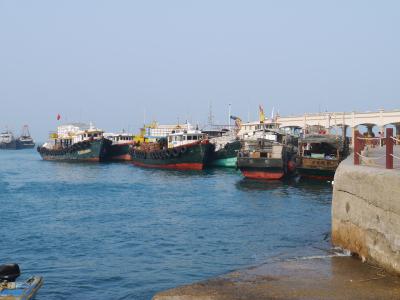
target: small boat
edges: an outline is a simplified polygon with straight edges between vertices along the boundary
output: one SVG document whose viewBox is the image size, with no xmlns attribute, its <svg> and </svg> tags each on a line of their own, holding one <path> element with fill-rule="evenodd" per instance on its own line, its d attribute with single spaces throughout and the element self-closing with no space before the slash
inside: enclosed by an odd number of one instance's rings
<svg viewBox="0 0 400 300">
<path fill-rule="evenodd" d="M 142 167 L 153 168 L 175 169 L 178 170 L 202 170 L 208 161 L 213 150 L 213 145 L 210 143 L 205 134 L 198 130 L 178 129 L 174 130 L 164 138 L 160 138 L 153 142 L 142 143 L 138 146 L 132 147 L 130 153 L 134 165 Z"/>
<path fill-rule="evenodd" d="M 43 145 L 38 147 L 37 150 L 44 160 L 65 161 L 97 162 L 106 160 L 111 141 L 103 137 L 103 131 L 92 126 L 92 124 L 89 125 L 77 123 L 63 125 L 58 127 L 57 133 L 51 133 L 49 141 Z"/>
<path fill-rule="evenodd" d="M 33 299 L 42 285 L 43 283 L 43 278 L 39 276 L 33 276 L 28 279 L 24 282 L 16 282 L 16 280 L 20 275 L 20 269 L 18 264 L 6 264 L 4 265 L 0 265 L 0 300 L 26 300 Z"/>
<path fill-rule="evenodd" d="M 347 138 L 342 138 L 344 137 L 329 134 L 315 133 L 305 134 L 299 141 L 299 151 L 298 155 L 299 159 L 299 163 L 297 167 L 298 172 L 302 178 L 309 178 L 323 180 L 333 180 L 335 172 L 338 166 L 343 159 L 346 158 L 349 152 Z"/>
<path fill-rule="evenodd" d="M 116 133 L 118 134 L 110 133 L 104 133 L 104 137 L 112 142 L 107 155 L 107 160 L 116 161 L 130 161 L 131 159 L 129 152 L 130 147 L 135 144 L 135 136 L 124 132 L 122 133 Z"/>
<path fill-rule="evenodd" d="M 278 180 L 293 173 L 296 166 L 297 138 L 294 137 L 286 133 L 280 132 L 279 129 L 269 128 L 257 132 L 249 139 L 245 139 L 243 147 L 239 152 L 238 161 L 238 167 L 242 173 L 246 178 L 257 179 Z"/>
</svg>

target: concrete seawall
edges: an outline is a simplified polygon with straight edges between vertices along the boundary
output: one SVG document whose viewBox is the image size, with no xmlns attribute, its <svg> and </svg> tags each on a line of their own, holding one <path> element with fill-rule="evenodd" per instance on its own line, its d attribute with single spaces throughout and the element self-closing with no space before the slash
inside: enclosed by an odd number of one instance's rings
<svg viewBox="0 0 400 300">
<path fill-rule="evenodd" d="M 363 259 L 379 265 L 389 271 L 400 273 L 400 170 L 387 170 L 382 168 L 353 165 L 353 158 L 349 157 L 338 167 L 335 176 L 332 205 L 332 241 L 335 246 L 339 246 L 359 255 Z"/>
</svg>

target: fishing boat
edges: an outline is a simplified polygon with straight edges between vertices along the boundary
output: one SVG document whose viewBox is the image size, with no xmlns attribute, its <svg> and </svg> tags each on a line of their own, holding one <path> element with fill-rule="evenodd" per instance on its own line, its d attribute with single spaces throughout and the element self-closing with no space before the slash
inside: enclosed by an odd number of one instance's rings
<svg viewBox="0 0 400 300">
<path fill-rule="evenodd" d="M 207 135 L 198 130 L 194 130 L 178 128 L 170 133 L 164 138 L 160 138 L 153 142 L 142 143 L 138 146 L 132 147 L 130 153 L 134 165 L 142 167 L 184 170 L 200 170 L 204 168 L 213 150 L 213 146 L 207 138 Z"/>
<path fill-rule="evenodd" d="M 237 165 L 237 159 L 238 153 L 241 148 L 241 143 L 237 136 L 229 134 L 226 134 L 219 137 L 215 137 L 210 139 L 210 143 L 214 145 L 214 150 L 211 155 L 209 162 L 209 165 L 219 167 L 231 167 L 235 168 Z"/>
<path fill-rule="evenodd" d="M 215 167 L 237 167 L 237 159 L 238 153 L 241 148 L 241 143 L 238 137 L 238 133 L 240 130 L 242 120 L 238 117 L 230 115 L 230 119 L 235 120 L 235 126 L 227 125 L 216 125 L 210 124 L 208 129 L 203 129 L 202 132 L 207 134 L 209 138 L 211 144 L 214 145 L 214 150 L 209 160 L 209 165 Z"/>
<path fill-rule="evenodd" d="M 43 145 L 38 147 L 37 150 L 44 160 L 69 161 L 76 161 L 97 162 L 106 160 L 109 149 L 112 143 L 110 140 L 104 138 L 102 129 L 94 128 L 92 124 L 88 125 L 80 123 L 75 123 L 59 126 L 57 127 L 57 133 L 50 133 L 50 140 Z"/>
<path fill-rule="evenodd" d="M 104 137 L 112 142 L 108 152 L 107 159 L 113 161 L 130 161 L 131 159 L 129 152 L 130 147 L 135 144 L 135 135 L 131 134 L 123 132 L 124 133 L 104 133 Z"/>
<path fill-rule="evenodd" d="M 24 282 L 16 282 L 16 280 L 20 275 L 20 269 L 18 264 L 7 264 L 5 265 L 0 265 L 0 300 L 26 300 L 33 299 L 42 285 L 43 283 L 43 278 L 39 276 L 33 276 L 28 279 Z"/>
<path fill-rule="evenodd" d="M 16 143 L 16 149 L 28 149 L 33 148 L 35 147 L 35 143 L 33 139 L 30 134 L 28 125 L 24 125 L 22 131 L 21 135 L 17 138 Z"/>
<path fill-rule="evenodd" d="M 305 134 L 299 141 L 299 151 L 298 155 L 299 159 L 299 163 L 297 167 L 298 173 L 304 178 L 310 178 L 322 180 L 333 180 L 335 172 L 340 162 L 345 158 L 346 158 L 349 152 L 347 139 L 340 136 L 321 133 L 311 133 L 309 134 Z"/>
<path fill-rule="evenodd" d="M 15 150 L 16 148 L 16 140 L 13 134 L 10 130 L 9 131 L 8 129 L 0 133 L 0 149 L 9 150 Z"/>
<path fill-rule="evenodd" d="M 238 167 L 242 173 L 246 178 L 257 179 L 278 180 L 293 173 L 296 166 L 297 139 L 289 134 L 280 132 L 277 128 L 266 128 L 257 132 L 256 132 L 250 138 L 244 139 L 242 148 L 239 153 L 237 164 Z"/>
</svg>

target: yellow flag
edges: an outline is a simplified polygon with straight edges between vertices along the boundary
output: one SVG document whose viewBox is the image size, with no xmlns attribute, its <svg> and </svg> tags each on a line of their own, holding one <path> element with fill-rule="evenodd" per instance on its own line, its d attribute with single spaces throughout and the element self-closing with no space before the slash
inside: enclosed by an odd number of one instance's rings
<svg viewBox="0 0 400 300">
<path fill-rule="evenodd" d="M 263 107 L 260 105 L 259 106 L 259 115 L 260 123 L 264 123 L 265 119 L 265 116 Z"/>
</svg>

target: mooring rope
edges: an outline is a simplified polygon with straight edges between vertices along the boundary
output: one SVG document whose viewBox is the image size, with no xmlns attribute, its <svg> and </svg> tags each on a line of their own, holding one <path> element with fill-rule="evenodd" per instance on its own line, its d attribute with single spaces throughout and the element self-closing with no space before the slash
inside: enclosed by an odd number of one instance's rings
<svg viewBox="0 0 400 300">
<path fill-rule="evenodd" d="M 400 143 L 400 139 L 398 139 L 392 136 L 391 139 L 399 143 Z"/>
<path fill-rule="evenodd" d="M 374 157 L 372 157 L 364 156 L 359 153 L 357 153 L 357 155 L 363 158 L 368 159 L 376 160 L 384 158 L 386 158 L 386 156 Z"/>
<path fill-rule="evenodd" d="M 400 157 L 393 155 L 395 154 L 389 154 L 394 158 L 400 160 Z"/>
<path fill-rule="evenodd" d="M 385 138 L 375 137 L 357 137 L 357 139 L 364 140 L 381 140 Z"/>
</svg>

